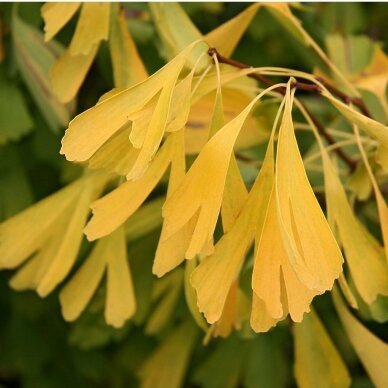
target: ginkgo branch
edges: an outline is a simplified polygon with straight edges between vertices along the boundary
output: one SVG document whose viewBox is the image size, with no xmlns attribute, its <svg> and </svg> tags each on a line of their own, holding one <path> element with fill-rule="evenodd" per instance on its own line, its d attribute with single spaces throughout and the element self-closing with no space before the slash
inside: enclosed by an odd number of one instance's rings
<svg viewBox="0 0 388 388">
<path fill-rule="evenodd" d="M 320 79 L 318 80 L 329 90 L 347 103 L 351 102 L 359 107 L 363 114 L 370 116 L 362 100 L 356 97 L 349 97 L 334 87 L 325 82 Z M 328 133 L 323 125 L 302 102 L 300 102 L 319 132 L 331 146 L 336 143 L 335 139 Z M 246 64 L 223 56 L 214 48 L 210 48 L 207 53 L 211 56 L 216 55 L 219 62 L 230 65 L 237 68 L 243 69 L 252 68 L 252 66 Z M 295 81 L 292 86 L 297 89 L 320 94 L 322 90 L 319 85 L 318 85 Z M 346 163 L 351 171 L 354 171 L 356 167 L 356 162 L 347 155 L 340 147 L 334 150 L 340 158 Z M 262 75 L 253 73 L 248 76 L 261 82 L 267 86 L 273 86 L 274 82 Z M 286 90 L 284 87 L 280 87 L 273 90 L 283 95 L 285 94 Z"/>
</svg>

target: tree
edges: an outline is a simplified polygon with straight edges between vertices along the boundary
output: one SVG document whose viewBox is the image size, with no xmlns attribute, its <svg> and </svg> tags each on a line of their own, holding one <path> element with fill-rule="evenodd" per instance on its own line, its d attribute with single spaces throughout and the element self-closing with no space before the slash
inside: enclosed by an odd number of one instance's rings
<svg viewBox="0 0 388 388">
<path fill-rule="evenodd" d="M 303 5 L 278 3 L 180 5 L 176 3 L 46 3 L 46 5 L 1 5 L 0 154 L 4 168 L 1 181 L 0 267 L 5 281 L 21 295 L 4 287 L 4 310 L 0 380 L 6 384 L 65 386 L 88 385 L 173 387 L 280 386 L 322 387 L 361 384 L 387 385 L 388 346 L 383 342 L 388 311 L 388 211 L 386 199 L 388 141 L 386 88 L 388 77 L 388 61 L 381 44 L 364 35 L 353 34 L 371 26 L 360 4 Z M 386 8 L 374 5 L 375 22 Z M 37 360 L 26 363 L 32 353 Z"/>
</svg>

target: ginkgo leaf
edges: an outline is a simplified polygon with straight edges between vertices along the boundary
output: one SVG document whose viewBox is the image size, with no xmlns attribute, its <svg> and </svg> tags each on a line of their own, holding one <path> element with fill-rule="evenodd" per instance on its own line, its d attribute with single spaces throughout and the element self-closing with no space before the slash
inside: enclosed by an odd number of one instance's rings
<svg viewBox="0 0 388 388">
<path fill-rule="evenodd" d="M 68 48 L 50 69 L 50 78 L 53 92 L 61 102 L 66 103 L 72 100 L 78 92 L 90 68 L 97 53 L 98 46 L 94 46 L 86 55 L 80 54 L 81 55 L 72 56 Z"/>
<path fill-rule="evenodd" d="M 152 272 L 158 276 L 162 276 L 180 264 L 185 258 L 185 253 L 188 247 L 197 220 L 197 216 L 194 216 L 192 220 L 174 234 L 168 238 L 165 238 L 166 229 L 164 225 L 163 225 L 157 249 L 155 255 Z M 184 178 L 186 169 L 185 165 L 184 142 L 184 131 L 182 130 L 173 134 L 176 140 L 171 162 L 171 168 L 167 196 L 168 199 L 171 195 L 181 183 Z"/>
<path fill-rule="evenodd" d="M 166 130 L 168 132 L 173 132 L 182 129 L 185 125 L 188 119 L 191 107 L 192 86 L 193 78 L 196 67 L 195 65 L 192 70 L 187 76 L 176 85 L 172 98 L 169 114 L 168 120 L 168 124 Z"/>
<path fill-rule="evenodd" d="M 134 148 L 129 140 L 129 136 L 131 132 L 132 124 L 130 123 L 125 125 L 118 131 L 89 159 L 88 166 L 92 169 L 104 168 L 108 171 L 124 176 L 126 176 L 132 168 L 135 161 L 139 153 L 139 149 Z"/>
<path fill-rule="evenodd" d="M 273 144 L 269 144 L 265 160 L 252 188 L 238 217 L 231 228 L 221 239 L 216 245 L 214 254 L 205 258 L 195 270 L 191 277 L 191 282 L 197 293 L 197 298 L 199 310 L 204 313 L 206 318 L 209 323 L 213 323 L 219 320 L 228 294 L 231 286 L 238 276 L 241 267 L 248 249 L 254 238 L 256 230 L 261 228 L 264 219 L 274 175 Z M 213 137 L 213 138 L 219 134 L 222 130 Z"/>
<path fill-rule="evenodd" d="M 207 142 L 209 136 L 212 110 L 214 103 L 214 92 L 212 92 L 192 104 L 186 127 L 185 136 L 185 148 L 187 154 L 198 154 Z M 241 91 L 226 86 L 222 88 L 224 111 L 224 121 L 228 122 L 238 115 L 249 103 L 253 99 L 250 95 Z M 246 120 L 244 125 L 236 140 L 235 149 L 238 150 L 245 149 L 258 144 L 262 143 L 268 139 L 269 133 L 263 130 L 258 125 L 254 117 L 250 114 Z"/>
<path fill-rule="evenodd" d="M 81 182 L 77 181 L 72 184 L 12 217 L 1 224 L 0 225 L 0 260 L 2 268 L 13 268 L 18 266 L 39 248 L 51 233 L 51 229 L 62 212 L 66 210 L 79 193 Z"/>
<path fill-rule="evenodd" d="M 221 337 L 225 338 L 229 336 L 232 332 L 234 328 L 238 329 L 237 325 L 238 325 L 239 316 L 238 305 L 238 296 L 239 288 L 237 280 L 230 288 L 229 292 L 226 299 L 222 313 L 220 318 L 211 328 L 211 333 L 213 337 Z"/>
<path fill-rule="evenodd" d="M 52 246 L 52 251 L 47 255 L 51 256 L 51 261 L 37 288 L 38 294 L 43 297 L 47 295 L 61 282 L 71 269 L 76 259 L 83 235 L 82 233 L 89 211 L 89 205 L 91 200 L 93 200 L 93 185 L 89 185 L 83 188 L 74 206 L 70 209 L 68 218 L 64 220 L 64 228 L 63 233 L 57 233 L 58 243 Z"/>
<path fill-rule="evenodd" d="M 164 197 L 158 197 L 143 204 L 139 210 L 126 222 L 125 227 L 127 238 L 130 242 L 136 240 L 142 236 L 146 235 L 159 228 L 162 223 L 162 214 L 161 210 L 164 202 Z"/>
<path fill-rule="evenodd" d="M 50 70 L 56 60 L 61 54 L 63 50 L 62 46 L 57 43 L 44 44 L 43 35 L 38 30 L 26 23 L 18 16 L 17 12 L 13 12 L 12 23 L 14 50 L 15 57 L 17 65 L 25 82 L 41 112 L 52 130 L 56 131 L 60 128 L 65 126 L 69 122 L 71 107 L 64 105 L 58 101 L 53 92 L 50 84 L 49 75 Z"/>
<path fill-rule="evenodd" d="M 357 196 L 358 200 L 363 201 L 367 200 L 371 194 L 372 190 L 372 185 L 366 168 L 364 164 L 359 164 L 353 174 L 349 178 L 347 184 L 348 188 L 354 192 Z"/>
<path fill-rule="evenodd" d="M 208 33 L 204 36 L 204 40 L 212 47 L 216 48 L 221 54 L 228 57 L 232 54 L 244 33 L 247 29 L 257 12 L 260 6 L 260 3 L 254 3 L 236 16 Z"/>
<path fill-rule="evenodd" d="M 108 40 L 110 11 L 111 5 L 108 3 L 83 3 L 76 29 L 69 47 L 70 55 L 74 56 L 83 55 L 88 55 L 98 44 L 102 40 Z"/>
<path fill-rule="evenodd" d="M 157 155 L 144 175 L 139 180 L 133 181 L 127 181 L 111 192 L 98 200 L 92 204 L 93 216 L 85 229 L 85 234 L 89 240 L 94 240 L 107 235 L 116 229 L 128 219 L 143 203 L 159 181 L 166 170 L 171 160 L 171 154 L 174 147 L 174 139 L 172 135 L 165 143 Z"/>
<path fill-rule="evenodd" d="M 200 252 L 212 237 L 217 220 L 222 200 L 222 196 L 231 155 L 235 141 L 240 130 L 255 101 L 238 116 L 227 124 L 209 140 L 180 185 L 166 202 L 163 208 L 163 214 L 167 238 L 175 233 L 187 223 L 199 209 L 199 215 L 191 241 L 185 256 L 190 259 Z M 207 174 L 202 173 L 207 170 Z"/>
<path fill-rule="evenodd" d="M 332 288 L 334 281 L 342 271 L 342 255 L 308 180 L 295 137 L 291 113 L 292 99 L 289 84 L 288 85 L 284 113 L 279 135 L 276 163 L 276 194 L 280 226 L 286 251 L 292 265 L 298 277 L 308 288 L 322 292 Z"/>
<path fill-rule="evenodd" d="M 131 116 L 143 108 L 166 84 L 178 76 L 187 57 L 191 50 L 198 42 L 195 42 L 184 50 L 174 59 L 156 73 L 143 82 L 132 87 L 112 95 L 100 102 L 94 107 L 79 115 L 71 121 L 62 142 L 61 153 L 66 155 L 66 158 L 71 161 L 86 161 L 112 136 L 125 124 L 131 119 Z M 143 152 L 142 159 L 148 162 L 148 156 L 156 151 L 155 148 L 160 141 L 162 129 L 159 126 L 151 129 L 150 135 L 148 137 L 147 149 Z M 169 103 L 168 97 L 169 93 L 165 91 L 163 100 L 159 106 L 160 112 L 166 111 L 166 108 Z M 163 117 L 158 117 L 154 115 L 153 124 L 160 121 L 164 122 Z"/>
<path fill-rule="evenodd" d="M 109 39 L 110 53 L 112 62 L 114 83 L 116 87 L 122 88 L 129 87 L 145 80 L 148 75 L 144 65 L 139 55 L 134 42 L 128 30 L 124 13 L 118 10 L 119 4 L 112 4 L 110 32 Z"/>
<path fill-rule="evenodd" d="M 349 312 L 342 299 L 337 289 L 334 289 L 332 294 L 335 306 L 349 339 L 367 372 L 375 386 L 383 388 L 388 385 L 388 372 L 387 368 L 383 367 L 384 362 L 388 359 L 388 345 L 381 340 L 366 328 Z"/>
<path fill-rule="evenodd" d="M 12 287 L 20 290 L 25 289 L 35 289 L 41 297 L 45 297 L 64 279 L 71 269 L 77 257 L 81 241 L 83 236 L 82 232 L 89 210 L 89 204 L 100 191 L 106 182 L 106 178 L 102 175 L 96 174 L 81 178 L 76 193 L 76 197 L 63 209 L 58 214 L 54 225 L 51 226 L 47 236 L 43 241 L 37 240 L 40 244 L 35 250 L 39 250 L 16 274 L 10 281 Z"/>
<path fill-rule="evenodd" d="M 384 243 L 385 253 L 386 259 L 388 264 L 388 207 L 375 179 L 372 169 L 370 165 L 361 141 L 359 132 L 356 126 L 353 128 L 355 133 L 357 141 L 362 157 L 367 174 L 374 192 L 377 204 L 378 211 L 382 235 Z M 388 265 L 387 269 L 388 272 Z"/>
<path fill-rule="evenodd" d="M 355 83 L 358 88 L 362 89 L 367 90 L 375 94 L 379 99 L 384 109 L 386 116 L 388 116 L 388 107 L 386 94 L 386 90 L 388 82 L 388 60 L 387 56 L 381 48 L 376 43 L 374 54 L 371 61 L 367 67 L 363 69 L 362 74 Z"/>
<path fill-rule="evenodd" d="M 98 241 L 91 253 L 76 273 L 66 284 L 59 296 L 62 309 L 62 314 L 65 320 L 70 321 L 77 319 L 84 310 L 92 298 L 98 286 L 102 279 L 106 266 L 106 250 L 109 245 L 109 236 Z"/>
<path fill-rule="evenodd" d="M 385 146 L 382 144 L 381 143 L 377 149 L 375 158 L 377 163 L 379 163 L 385 172 L 388 172 L 388 146 Z"/>
<path fill-rule="evenodd" d="M 336 348 L 314 310 L 304 317 L 303 322 L 294 325 L 293 329 L 295 345 L 295 374 L 298 385 L 303 388 L 316 387 L 349 387 L 351 383 L 351 379 L 348 371 Z"/>
<path fill-rule="evenodd" d="M 183 381 L 191 354 L 197 337 L 198 330 L 191 322 L 187 321 L 182 323 L 179 327 L 173 329 L 151 356 L 140 367 L 138 374 L 140 381 L 140 387 L 145 388 L 163 388 L 165 387 L 178 388 L 182 386 Z"/>
<path fill-rule="evenodd" d="M 224 233 L 227 233 L 232 227 L 235 221 L 239 216 L 248 197 L 248 193 L 237 163 L 235 156 L 232 155 L 225 183 L 225 187 L 221 209 L 222 221 Z"/>
<path fill-rule="evenodd" d="M 145 327 L 145 333 L 149 335 L 156 335 L 164 330 L 169 322 L 178 302 L 182 290 L 183 276 L 183 272 L 181 268 L 179 268 L 155 282 L 152 294 L 152 301 L 158 303 L 153 308 Z"/>
<path fill-rule="evenodd" d="M 253 330 L 257 333 L 263 333 L 268 332 L 271 328 L 275 326 L 280 319 L 276 319 L 271 317 L 268 313 L 266 309 L 265 304 L 255 293 L 253 293 L 252 300 L 252 310 L 250 320 L 250 324 Z"/>
<path fill-rule="evenodd" d="M 149 3 L 149 7 L 156 27 L 162 40 L 167 59 L 170 59 L 176 55 L 193 42 L 202 38 L 201 34 L 184 11 L 179 3 L 171 2 L 167 4 L 160 2 L 158 3 Z M 196 64 L 198 56 L 202 53 L 200 47 L 196 47 L 189 56 L 188 59 L 189 66 L 192 67 Z M 210 57 L 202 57 L 201 62 L 198 67 L 198 70 L 203 70 L 206 66 L 210 64 Z"/>
<path fill-rule="evenodd" d="M 122 227 L 115 231 L 108 237 L 109 241 L 108 246 L 105 251 L 107 256 L 107 288 L 105 314 L 105 318 L 107 323 L 117 328 L 122 326 L 126 320 L 132 317 L 136 309 L 136 302 L 127 255 L 126 241 L 124 228 Z"/>
<path fill-rule="evenodd" d="M 31 115 L 27 107 L 26 101 L 21 90 L 9 80 L 4 71 L 0 70 L 0 81 L 2 86 L 0 92 L 0 145 L 4 145 L 10 141 L 16 141 L 28 133 L 33 129 L 34 125 Z"/>
<path fill-rule="evenodd" d="M 343 116 L 352 124 L 356 125 L 363 130 L 369 135 L 379 141 L 382 146 L 388 147 L 388 127 L 358 112 L 342 102 L 335 98 L 327 92 L 323 92 L 322 95 L 326 97 Z"/>
<path fill-rule="evenodd" d="M 345 193 L 341 183 L 326 153 L 322 153 L 322 157 L 325 177 L 325 190 L 329 215 L 333 218 L 338 229 L 340 240 L 344 249 L 346 258 L 346 262 L 349 268 L 356 287 L 362 298 L 368 303 L 373 302 L 378 294 L 388 295 L 388 275 L 384 253 L 380 247 L 371 238 L 364 227 L 360 223 L 355 216 L 349 204 Z"/>
<path fill-rule="evenodd" d="M 52 39 L 67 23 L 73 16 L 76 12 L 80 6 L 81 2 L 69 2 L 65 3 L 59 2 L 55 2 L 51 3 L 45 3 L 41 9 L 41 13 L 45 23 L 44 29 L 45 33 L 45 40 L 46 42 Z"/>
<path fill-rule="evenodd" d="M 206 332 L 208 330 L 208 326 L 206 321 L 203 316 L 199 311 L 197 306 L 197 302 L 195 290 L 192 285 L 190 281 L 192 272 L 196 268 L 197 264 L 197 260 L 195 259 L 186 262 L 184 277 L 184 286 L 185 298 L 186 302 L 191 314 L 198 326 Z"/>
<path fill-rule="evenodd" d="M 310 305 L 312 300 L 319 292 L 307 288 L 305 284 L 300 281 L 290 263 L 289 257 L 285 249 L 284 244 L 283 237 L 281 233 L 277 211 L 275 192 L 272 190 L 268 205 L 264 224 L 257 240 L 257 246 L 255 251 L 254 266 L 252 277 L 252 287 L 253 291 L 265 305 L 265 309 L 269 316 L 276 320 L 282 319 L 289 313 L 293 321 L 300 322 L 304 313 L 310 311 Z"/>
</svg>

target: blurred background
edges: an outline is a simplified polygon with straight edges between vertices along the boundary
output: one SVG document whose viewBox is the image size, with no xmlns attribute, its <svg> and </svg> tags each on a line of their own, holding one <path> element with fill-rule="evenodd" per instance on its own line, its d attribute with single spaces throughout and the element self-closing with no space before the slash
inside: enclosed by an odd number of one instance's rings
<svg viewBox="0 0 388 388">
<path fill-rule="evenodd" d="M 0 276 L 0 387 L 134 387 L 138 385 L 136 375 L 139 366 L 155 346 L 157 339 L 144 334 L 143 327 L 130 323 L 119 331 L 106 325 L 97 299 L 92 307 L 75 323 L 66 323 L 61 315 L 57 291 L 42 301 L 34 292 L 16 292 L 9 289 L 10 271 L 1 271 Z M 33 47 L 32 35 L 13 30 L 12 16 L 17 4 L 0 3 L 0 222 L 60 188 L 79 174 L 80 168 L 67 163 L 59 153 L 60 141 L 65 129 L 64 121 L 52 119 L 45 109 L 45 97 L 35 91 L 20 57 L 40 61 L 27 49 Z M 306 29 L 323 48 L 328 35 L 344 37 L 349 47 L 362 46 L 364 59 L 371 42 L 378 42 L 386 51 L 388 39 L 388 9 L 385 3 L 306 3 L 293 10 Z M 278 66 L 310 71 L 320 63 L 279 24 L 267 10 L 262 10 L 257 15 L 233 56 L 240 61 L 255 66 Z M 256 371 L 262 374 L 263 387 L 295 387 L 292 369 L 292 340 L 290 331 L 283 325 L 259 339 L 261 351 L 255 354 Z M 160 43 L 145 3 L 123 3 L 129 28 L 137 44 L 142 58 L 149 72 L 153 73 L 164 64 Z M 69 107 L 70 117 L 94 105 L 101 95 L 113 87 L 112 72 L 107 44 L 103 44 L 74 105 Z M 210 382 L 206 385 L 201 374 L 196 371 L 202 357 L 218 349 L 225 355 L 220 365 L 208 365 L 209 375 L 227 373 L 244 349 L 238 339 L 233 336 L 217 348 L 217 344 L 224 340 L 215 340 L 206 348 L 200 346 L 194 355 L 185 386 L 229 386 Z M 206 33 L 242 11 L 249 3 L 182 3 L 185 9 L 202 33 Z M 330 303 L 322 296 L 316 307 L 338 343 L 354 377 L 353 387 L 371 387 L 372 385 L 343 335 Z M 35 31 L 43 31 L 43 22 L 40 13 L 41 3 L 19 3 L 17 13 Z M 147 252 L 141 251 L 145 261 L 150 267 L 158 230 L 153 234 L 133 243 L 129 248 L 129 257 L 147 244 Z M 67 45 L 74 31 L 75 18 L 58 35 L 58 41 Z M 387 326 L 369 323 L 370 327 L 383 338 L 387 336 Z M 255 387 L 255 376 L 244 381 L 244 386 Z M 360 62 L 350 58 L 351 65 Z"/>
</svg>

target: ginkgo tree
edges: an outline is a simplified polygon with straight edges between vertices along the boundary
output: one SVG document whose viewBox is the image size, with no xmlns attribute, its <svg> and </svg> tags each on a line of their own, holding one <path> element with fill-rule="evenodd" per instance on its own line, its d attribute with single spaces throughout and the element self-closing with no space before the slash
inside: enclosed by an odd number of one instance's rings
<svg viewBox="0 0 388 388">
<path fill-rule="evenodd" d="M 299 387 L 346 387 L 359 380 L 359 359 L 373 386 L 388 386 L 388 347 L 384 340 L 384 324 L 388 319 L 388 149 L 387 104 L 388 60 L 381 45 L 361 36 L 326 35 L 326 48 L 319 45 L 295 15 L 311 12 L 310 6 L 284 3 L 255 3 L 242 7 L 240 12 L 203 34 L 191 19 L 186 8 L 177 3 L 152 3 L 134 6 L 122 3 L 45 3 L 40 9 L 43 25 L 29 24 L 21 5 L 5 7 L 4 20 L 11 33 L 11 48 L 2 51 L 1 80 L 14 100 L 12 107 L 3 95 L 0 103 L 1 115 L 18 108 L 18 116 L 9 120 L 0 118 L 0 143 L 16 142 L 28 133 L 33 125 L 25 99 L 10 80 L 7 61 L 16 65 L 18 75 L 40 113 L 42 124 L 57 132 L 53 158 L 49 162 L 60 166 L 63 178 L 58 187 L 33 202 L 17 204 L 3 215 L 0 227 L 0 264 L 13 291 L 34 290 L 42 299 L 53 294 L 80 347 L 93 348 L 94 337 L 104 345 L 115 340 L 118 348 L 139 347 L 139 355 L 120 353 L 121 359 L 131 365 L 132 377 L 121 381 L 146 387 L 231 387 L 290 386 L 294 380 Z M 249 31 L 260 31 L 260 20 L 270 19 L 315 65 L 293 69 L 270 62 L 258 67 L 234 54 Z M 141 36 L 151 29 L 164 63 L 151 71 L 142 57 Z M 15 158 L 8 183 L 24 195 L 24 173 Z M 111 84 L 104 91 L 90 81 L 96 71 L 102 71 Z M 284 340 L 295 356 L 284 359 Z M 202 5 L 207 12 L 216 12 L 220 4 Z M 11 194 L 2 188 L 5 207 Z M 49 148 L 44 137 L 40 150 Z"/>
</svg>

